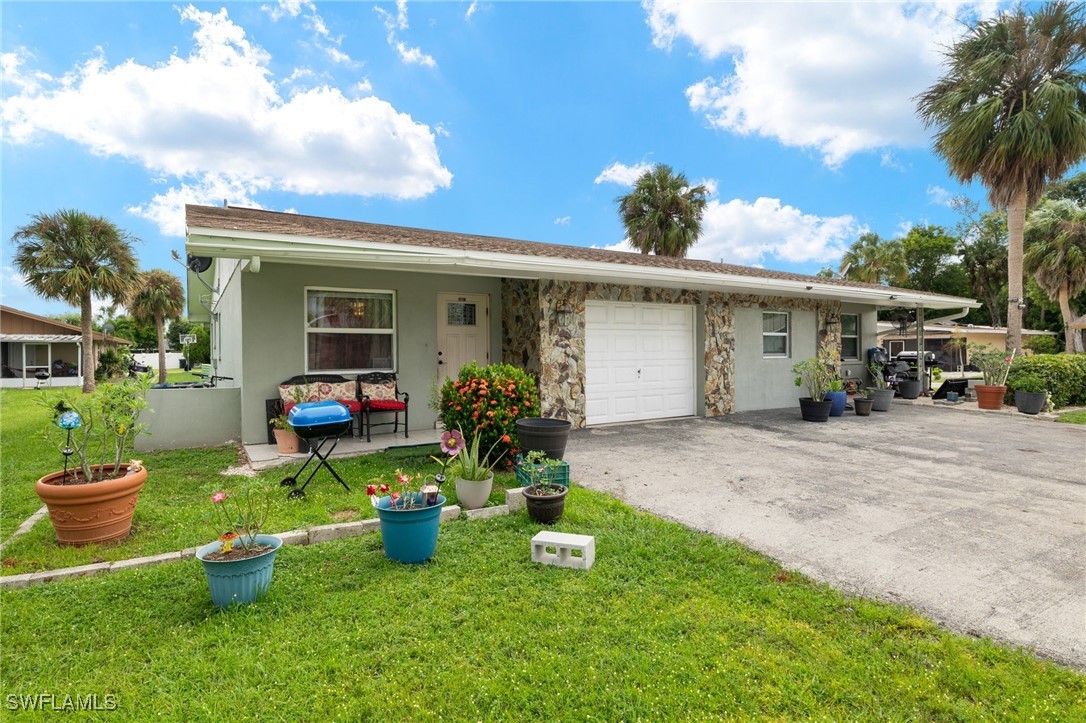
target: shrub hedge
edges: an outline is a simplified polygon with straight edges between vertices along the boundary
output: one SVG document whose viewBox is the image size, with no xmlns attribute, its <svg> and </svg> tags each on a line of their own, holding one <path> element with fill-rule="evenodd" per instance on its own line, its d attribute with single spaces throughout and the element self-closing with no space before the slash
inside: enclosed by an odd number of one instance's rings
<svg viewBox="0 0 1086 723">
<path fill-rule="evenodd" d="M 502 465 L 510 465 L 519 445 L 515 423 L 518 418 L 539 416 L 539 397 L 536 380 L 527 372 L 507 364 L 492 364 L 482 368 L 473 362 L 461 368 L 457 379 L 448 378 L 441 390 L 439 407 L 445 429 L 460 429 L 469 443 L 477 435 L 481 435 L 480 448 L 485 450 L 497 443 L 496 452 L 503 452 Z"/>
<path fill-rule="evenodd" d="M 1024 383 L 1030 378 L 1035 376 L 1041 379 L 1046 390 L 1050 393 L 1052 402 L 1055 407 L 1086 405 L 1086 354 L 1036 354 L 1032 356 L 1016 358 L 1013 363 L 1007 379 L 1007 402 L 1013 404 L 1013 394 L 1018 380 Z"/>
</svg>

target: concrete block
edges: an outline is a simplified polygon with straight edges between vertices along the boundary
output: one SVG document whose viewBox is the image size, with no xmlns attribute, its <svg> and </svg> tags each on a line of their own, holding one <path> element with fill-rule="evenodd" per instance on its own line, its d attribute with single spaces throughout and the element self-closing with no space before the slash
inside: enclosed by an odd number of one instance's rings
<svg viewBox="0 0 1086 723">
<path fill-rule="evenodd" d="M 110 571 L 117 571 L 123 569 L 134 568 L 177 561 L 182 560 L 182 552 L 173 552 L 118 561 L 109 564 Z"/>
<path fill-rule="evenodd" d="M 452 505 L 443 507 L 439 521 L 444 522 L 457 519 L 460 515 L 461 511 L 460 507 L 456 505 Z"/>
<path fill-rule="evenodd" d="M 180 551 L 181 559 L 191 559 L 195 558 L 196 551 L 200 548 L 197 547 L 189 547 L 191 548 L 186 548 Z"/>
<path fill-rule="evenodd" d="M 309 529 L 309 540 L 310 544 L 314 544 L 327 541 L 343 539 L 359 536 L 369 531 L 364 528 L 361 521 L 355 521 L 314 527 Z"/>
<path fill-rule="evenodd" d="M 380 520 L 377 518 L 370 518 L 362 521 L 362 525 L 364 529 L 368 532 L 372 532 L 380 530 Z"/>
<path fill-rule="evenodd" d="M 305 545 L 309 544 L 309 530 L 305 529 L 293 530 L 281 533 L 276 533 L 275 536 L 280 538 L 284 545 Z"/>
<path fill-rule="evenodd" d="M 509 513 L 509 509 L 508 505 L 501 505 L 499 506 L 487 507 L 471 510 L 464 510 L 465 517 L 469 520 L 475 520 L 504 515 Z"/>
<path fill-rule="evenodd" d="M 594 562 L 594 536 L 578 535 L 545 530 L 538 533 L 532 540 L 532 561 L 562 567 L 587 570 L 591 568 Z"/>
<path fill-rule="evenodd" d="M 93 576 L 109 572 L 112 564 L 105 562 L 74 567 L 43 571 L 32 574 L 30 584 L 38 584 Z"/>
<path fill-rule="evenodd" d="M 506 489 L 506 505 L 511 512 L 521 509 L 525 507 L 524 488 Z"/>
<path fill-rule="evenodd" d="M 27 588 L 31 583 L 31 579 L 34 573 L 27 573 L 18 575 L 4 576 L 0 577 L 0 589 L 5 589 L 9 590 Z"/>
</svg>

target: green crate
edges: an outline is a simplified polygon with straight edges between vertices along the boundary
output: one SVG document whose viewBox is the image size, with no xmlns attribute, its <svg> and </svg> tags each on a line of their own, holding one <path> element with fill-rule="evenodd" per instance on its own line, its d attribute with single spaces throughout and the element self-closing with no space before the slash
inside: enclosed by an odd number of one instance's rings
<svg viewBox="0 0 1086 723">
<path fill-rule="evenodd" d="M 534 474 L 530 468 L 543 469 L 541 481 L 547 480 L 552 484 L 562 485 L 568 489 L 570 487 L 569 464 L 562 460 L 559 465 L 554 466 L 542 465 L 531 465 L 525 462 L 520 462 L 516 468 L 516 481 L 522 487 L 526 487 L 535 483 Z"/>
</svg>

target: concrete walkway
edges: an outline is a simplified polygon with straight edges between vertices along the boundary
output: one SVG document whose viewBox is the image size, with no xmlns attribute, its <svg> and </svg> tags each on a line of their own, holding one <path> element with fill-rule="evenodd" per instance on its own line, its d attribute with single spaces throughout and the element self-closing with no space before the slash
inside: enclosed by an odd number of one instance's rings
<svg viewBox="0 0 1086 723">
<path fill-rule="evenodd" d="M 717 420 L 689 419 L 575 431 L 566 454 L 575 480 L 587 487 L 610 492 L 632 505 L 710 533 L 736 539 L 808 575 L 847 592 L 904 603 L 959 632 L 987 636 L 1034 649 L 1039 654 L 1086 671 L 1086 427 L 1039 420 L 1022 415 L 968 411 L 959 408 L 895 403 L 891 411 L 862 418 L 850 413 L 824 424 L 801 422 L 798 408 L 737 414 Z"/>
</svg>

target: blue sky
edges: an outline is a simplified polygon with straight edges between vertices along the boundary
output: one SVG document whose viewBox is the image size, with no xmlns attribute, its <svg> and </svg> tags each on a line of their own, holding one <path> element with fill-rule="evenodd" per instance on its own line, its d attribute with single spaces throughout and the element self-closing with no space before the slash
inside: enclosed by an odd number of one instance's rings
<svg viewBox="0 0 1086 723">
<path fill-rule="evenodd" d="M 909 100 L 938 77 L 941 47 L 964 30 L 961 21 L 994 12 L 992 3 L 537 3 L 477 2 L 29 3 L 2 3 L 3 132 L 2 157 L 2 303 L 40 313 L 57 313 L 66 307 L 32 296 L 11 266 L 11 235 L 35 213 L 71 207 L 106 216 L 137 237 L 141 267 L 181 271 L 168 254 L 183 247 L 183 203 L 230 203 L 323 216 L 585 246 L 619 247 L 625 239 L 614 201 L 645 166 L 664 162 L 713 190 L 695 257 L 811 273 L 837 262 L 843 250 L 864 230 L 897 237 L 915 223 L 956 223 L 946 198 L 961 192 L 983 202 L 981 186 L 961 187 L 948 176 Z"/>
</svg>

